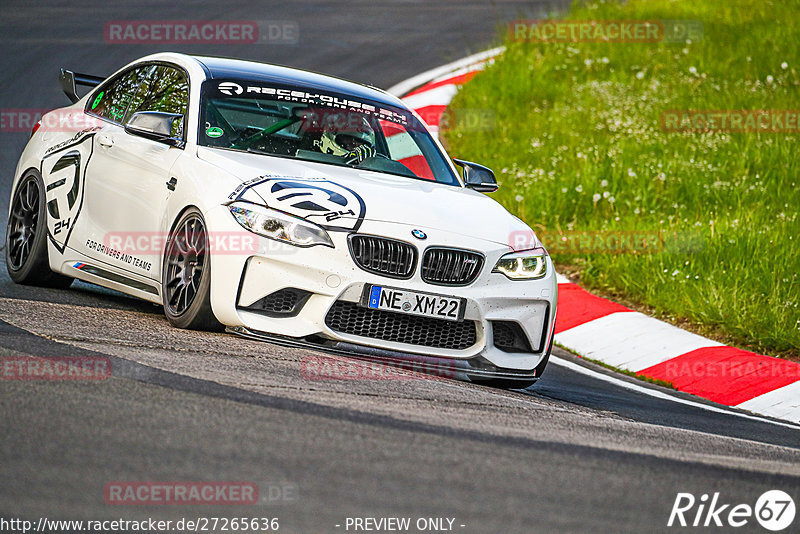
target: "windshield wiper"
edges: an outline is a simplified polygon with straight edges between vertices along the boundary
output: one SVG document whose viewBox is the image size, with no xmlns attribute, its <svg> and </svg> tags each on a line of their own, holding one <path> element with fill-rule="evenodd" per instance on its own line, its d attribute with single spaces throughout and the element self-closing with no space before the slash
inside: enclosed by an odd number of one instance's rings
<svg viewBox="0 0 800 534">
<path fill-rule="evenodd" d="M 278 157 L 282 157 L 284 156 L 279 156 L 275 154 L 250 147 L 249 147 L 245 150 L 249 153 L 253 153 L 255 154 L 264 155 Z M 234 150 L 241 150 L 232 147 L 229 149 Z"/>
</svg>

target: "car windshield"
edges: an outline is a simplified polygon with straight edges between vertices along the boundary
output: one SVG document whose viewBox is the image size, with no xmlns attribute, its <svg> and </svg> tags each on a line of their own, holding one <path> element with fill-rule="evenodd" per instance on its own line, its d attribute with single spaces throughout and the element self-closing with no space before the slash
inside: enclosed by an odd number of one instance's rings
<svg viewBox="0 0 800 534">
<path fill-rule="evenodd" d="M 327 164 L 352 167 L 452 185 L 460 185 L 453 171 L 425 128 L 408 110 L 346 95 L 322 92 L 301 87 L 282 86 L 242 80 L 215 80 L 205 81 L 202 91 L 199 141 L 200 145 L 317 162 Z"/>
</svg>

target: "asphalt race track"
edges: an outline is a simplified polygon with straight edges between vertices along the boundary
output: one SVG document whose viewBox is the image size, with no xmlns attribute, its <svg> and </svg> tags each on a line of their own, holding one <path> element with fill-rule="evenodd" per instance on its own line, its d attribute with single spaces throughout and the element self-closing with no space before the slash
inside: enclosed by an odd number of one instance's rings
<svg viewBox="0 0 800 534">
<path fill-rule="evenodd" d="M 13 285 L 3 265 L 0 269 L 0 353 L 53 356 L 103 355 L 112 358 L 113 377 L 99 382 L 0 382 L 0 517 L 67 519 L 219 517 L 279 517 L 281 532 L 311 533 L 344 532 L 346 517 L 454 517 L 454 530 L 466 533 L 668 531 L 667 520 L 677 493 L 720 494 L 721 502 L 752 505 L 765 490 L 780 489 L 800 500 L 800 430 L 784 424 L 705 409 L 700 405 L 663 400 L 622 386 L 630 380 L 582 362 L 584 373 L 551 362 L 540 382 L 526 392 L 504 391 L 443 379 L 367 380 L 307 380 L 299 372 L 303 360 L 323 354 L 241 339 L 230 335 L 189 332 L 170 328 L 159 307 L 78 282 L 69 290 L 53 290 Z M 135 58 L 164 49 L 163 45 L 105 44 L 102 29 L 109 20 L 276 20 L 297 22 L 300 34 L 296 44 L 166 46 L 172 50 L 256 59 L 320 71 L 383 87 L 492 45 L 497 27 L 519 15 L 536 18 L 565 2 L 387 1 L 331 2 L 186 1 L 163 7 L 155 2 L 4 1 L 0 7 L 0 106 L 5 109 L 54 108 L 68 103 L 56 81 L 59 67 L 103 76 Z M 291 488 L 291 495 L 254 505 L 236 507 L 112 506 L 105 503 L 102 488 L 111 481 L 253 481 L 264 487 Z M 14 166 L 29 135 L 3 132 L 0 154 L 0 206 L 6 214 Z M 556 348 L 556 357 L 577 362 L 576 358 Z M 760 529 L 753 519 L 742 531 Z"/>
</svg>

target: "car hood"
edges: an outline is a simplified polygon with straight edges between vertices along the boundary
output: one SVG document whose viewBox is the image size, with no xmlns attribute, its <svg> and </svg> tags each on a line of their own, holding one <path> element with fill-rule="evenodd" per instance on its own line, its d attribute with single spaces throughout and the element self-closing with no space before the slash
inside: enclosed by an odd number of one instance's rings
<svg viewBox="0 0 800 534">
<path fill-rule="evenodd" d="M 198 157 L 238 177 L 242 182 L 228 197 L 229 201 L 239 200 L 262 202 L 268 206 L 312 221 L 330 230 L 357 231 L 364 220 L 379 221 L 406 225 L 423 230 L 439 230 L 489 241 L 516 248 L 520 235 L 527 235 L 527 244 L 538 242 L 529 227 L 494 200 L 473 190 L 383 173 L 300 160 L 218 149 L 198 147 Z"/>
</svg>

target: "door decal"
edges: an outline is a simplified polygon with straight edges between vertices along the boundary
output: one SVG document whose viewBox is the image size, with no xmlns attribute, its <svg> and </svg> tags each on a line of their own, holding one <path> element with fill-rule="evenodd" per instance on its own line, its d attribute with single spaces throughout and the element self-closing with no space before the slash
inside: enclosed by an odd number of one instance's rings
<svg viewBox="0 0 800 534">
<path fill-rule="evenodd" d="M 60 252 L 64 252 L 82 207 L 86 167 L 92 154 L 94 133 L 91 133 L 66 146 L 54 146 L 42 160 L 41 173 L 45 185 L 46 197 L 48 238 Z"/>
</svg>

